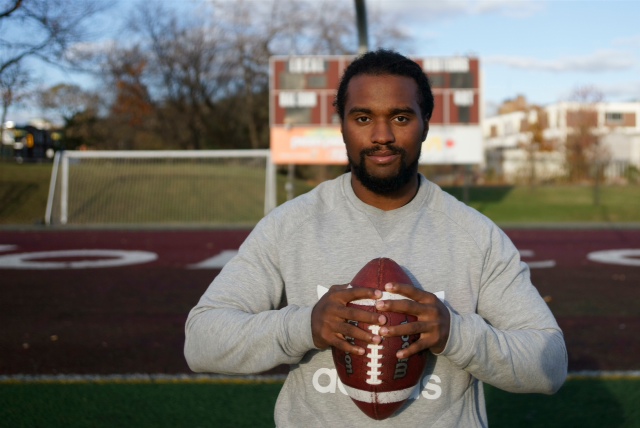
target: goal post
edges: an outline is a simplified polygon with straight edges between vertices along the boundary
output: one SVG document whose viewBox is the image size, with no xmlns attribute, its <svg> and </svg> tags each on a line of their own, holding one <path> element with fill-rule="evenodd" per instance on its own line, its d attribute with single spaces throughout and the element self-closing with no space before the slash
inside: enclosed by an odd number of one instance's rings
<svg viewBox="0 0 640 428">
<path fill-rule="evenodd" d="M 175 225 L 253 225 L 276 206 L 276 173 L 269 150 L 199 150 L 195 151 L 66 151 L 57 153 L 53 167 L 44 223 L 51 225 L 77 224 L 82 225 L 142 224 Z"/>
</svg>

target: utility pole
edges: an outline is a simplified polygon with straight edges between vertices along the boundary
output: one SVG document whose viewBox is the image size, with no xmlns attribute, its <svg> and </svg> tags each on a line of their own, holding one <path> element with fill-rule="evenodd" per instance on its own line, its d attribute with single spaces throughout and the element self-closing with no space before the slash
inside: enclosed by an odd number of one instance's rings
<svg viewBox="0 0 640 428">
<path fill-rule="evenodd" d="M 367 18 L 366 11 L 365 0 L 355 0 L 356 16 L 356 21 L 358 33 L 358 53 L 361 55 L 365 53 L 369 50 L 368 43 Z"/>
</svg>

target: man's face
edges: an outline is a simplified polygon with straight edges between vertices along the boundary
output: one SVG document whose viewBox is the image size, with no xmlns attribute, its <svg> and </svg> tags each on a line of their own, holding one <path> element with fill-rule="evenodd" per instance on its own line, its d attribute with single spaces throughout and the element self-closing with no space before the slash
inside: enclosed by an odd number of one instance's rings
<svg viewBox="0 0 640 428">
<path fill-rule="evenodd" d="M 427 136 L 428 124 L 422 117 L 418 102 L 418 87 L 414 80 L 408 77 L 392 75 L 359 75 L 352 78 L 348 85 L 344 116 L 341 126 L 350 166 L 353 173 L 364 187 L 377 194 L 391 194 L 399 190 L 416 176 L 421 144 Z"/>
</svg>

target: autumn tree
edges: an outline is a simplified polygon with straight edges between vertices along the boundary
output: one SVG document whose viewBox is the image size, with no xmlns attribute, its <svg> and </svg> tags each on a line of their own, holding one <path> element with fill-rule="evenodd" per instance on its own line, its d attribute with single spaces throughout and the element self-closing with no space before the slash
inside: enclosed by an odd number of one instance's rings
<svg viewBox="0 0 640 428">
<path fill-rule="evenodd" d="M 604 166 L 608 158 L 607 150 L 601 145 L 599 137 L 596 132 L 598 120 L 597 104 L 603 100 L 603 94 L 592 86 L 585 86 L 574 89 L 571 98 L 574 108 L 567 111 L 567 126 L 569 130 L 565 147 L 570 180 L 576 182 L 592 181 L 594 188 L 594 204 L 599 206 L 600 198 L 600 190 Z"/>
<path fill-rule="evenodd" d="M 157 139 L 153 135 L 155 106 L 152 101 L 144 77 L 148 65 L 148 61 L 145 54 L 141 51 L 137 45 L 129 49 L 123 49 L 110 52 L 107 63 L 111 84 L 114 90 L 110 103 L 109 115 L 111 142 L 117 149 L 138 149 L 159 148 L 163 145 L 153 141 Z"/>
<path fill-rule="evenodd" d="M 528 140 L 522 145 L 527 154 L 527 160 L 529 172 L 528 177 L 529 185 L 533 187 L 538 182 L 538 165 L 541 153 L 548 153 L 555 150 L 555 146 L 554 142 L 546 138 L 544 131 L 548 126 L 548 119 L 546 111 L 540 106 L 532 105 L 525 108 L 527 114 L 522 124 L 522 131 L 528 135 Z"/>
<path fill-rule="evenodd" d="M 572 108 L 568 108 L 566 120 L 569 131 L 566 139 L 565 148 L 566 157 L 570 180 L 574 182 L 587 181 L 590 175 L 590 167 L 598 159 L 599 151 L 599 140 L 595 132 L 598 122 L 596 104 L 601 101 L 603 97 L 601 93 L 592 87 L 579 87 L 574 90 L 570 98 Z"/>
</svg>

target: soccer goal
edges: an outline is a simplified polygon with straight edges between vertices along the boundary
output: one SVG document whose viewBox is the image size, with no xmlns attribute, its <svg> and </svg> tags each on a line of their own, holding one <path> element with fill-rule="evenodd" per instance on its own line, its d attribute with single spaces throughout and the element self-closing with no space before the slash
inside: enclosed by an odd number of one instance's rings
<svg viewBox="0 0 640 428">
<path fill-rule="evenodd" d="M 205 151 L 66 151 L 57 153 L 54 162 L 44 223 L 51 225 L 77 224 L 82 225 L 138 224 L 154 224 L 253 225 L 276 205 L 276 187 L 275 166 L 271 163 L 269 150 L 209 150 Z"/>
</svg>

